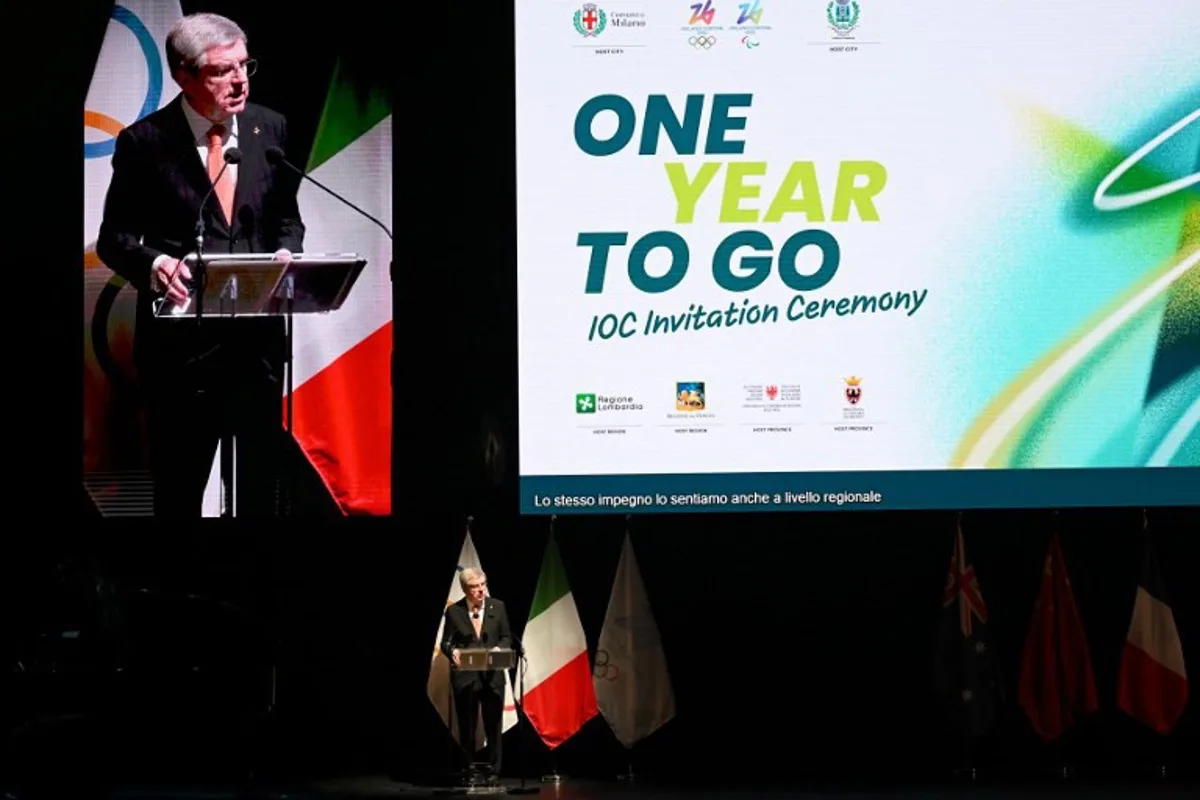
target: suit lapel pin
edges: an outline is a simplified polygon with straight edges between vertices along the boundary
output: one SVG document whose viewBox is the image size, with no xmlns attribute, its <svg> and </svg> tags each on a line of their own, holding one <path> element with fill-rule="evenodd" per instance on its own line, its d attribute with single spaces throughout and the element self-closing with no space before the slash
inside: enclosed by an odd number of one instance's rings
<svg viewBox="0 0 1200 800">
<path fill-rule="evenodd" d="M 258 135 L 260 135 L 260 129 L 257 125 L 252 129 L 252 133 L 257 136 Z"/>
</svg>

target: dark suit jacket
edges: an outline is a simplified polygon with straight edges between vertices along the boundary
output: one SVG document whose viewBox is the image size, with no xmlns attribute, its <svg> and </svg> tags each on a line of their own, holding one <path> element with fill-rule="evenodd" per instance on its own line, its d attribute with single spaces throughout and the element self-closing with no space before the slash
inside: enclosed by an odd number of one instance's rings
<svg viewBox="0 0 1200 800">
<path fill-rule="evenodd" d="M 112 175 L 96 247 L 99 259 L 138 291 L 135 351 L 141 370 L 177 356 L 184 334 L 195 334 L 194 326 L 153 318 L 151 303 L 157 296 L 150 288 L 152 263 L 162 253 L 179 259 L 195 250 L 195 229 L 202 201 L 212 186 L 182 108 L 182 94 L 166 106 L 126 128 L 118 135 L 112 160 Z M 285 117 L 260 105 L 248 104 L 238 118 L 238 146 L 243 156 L 238 168 L 233 220 L 226 219 L 214 195 L 206 205 L 206 253 L 273 252 L 281 248 L 302 253 L 304 229 L 296 201 L 299 178 L 284 167 L 271 166 L 265 156 L 270 146 L 287 147 L 287 129 Z M 238 324 L 239 342 L 255 339 L 253 333 L 282 331 L 282 320 L 247 319 L 228 321 Z"/>
<path fill-rule="evenodd" d="M 504 602 L 486 596 L 483 605 L 481 636 L 476 637 L 466 598 L 451 605 L 445 611 L 443 635 L 440 649 L 450 659 L 453 649 L 506 647 L 513 648 L 513 639 Z M 488 684 L 503 697 L 504 691 L 504 670 L 479 671 L 469 670 L 458 670 L 451 668 L 451 683 L 456 692 L 476 682 L 480 685 Z"/>
</svg>

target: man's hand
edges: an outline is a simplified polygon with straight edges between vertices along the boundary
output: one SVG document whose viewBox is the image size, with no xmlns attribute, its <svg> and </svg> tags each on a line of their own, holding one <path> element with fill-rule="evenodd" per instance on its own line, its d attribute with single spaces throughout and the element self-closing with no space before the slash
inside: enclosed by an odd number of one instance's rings
<svg viewBox="0 0 1200 800">
<path fill-rule="evenodd" d="M 285 263 L 291 262 L 293 254 L 287 248 L 281 248 L 274 253 L 274 258 Z"/>
<path fill-rule="evenodd" d="M 180 306 L 186 303 L 189 293 L 188 289 L 184 282 L 190 280 L 192 276 L 187 266 L 177 259 L 167 258 L 162 260 L 154 269 L 154 279 L 158 288 L 165 290 L 168 299 L 172 304 Z"/>
<path fill-rule="evenodd" d="M 452 662 L 456 667 L 461 665 L 460 650 L 456 648 L 457 649 L 452 650 L 451 657 Z"/>
</svg>

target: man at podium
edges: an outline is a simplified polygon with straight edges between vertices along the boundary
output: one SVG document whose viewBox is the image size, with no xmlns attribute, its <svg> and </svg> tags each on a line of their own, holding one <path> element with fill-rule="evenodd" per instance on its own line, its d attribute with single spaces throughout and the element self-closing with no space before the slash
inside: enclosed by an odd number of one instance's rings
<svg viewBox="0 0 1200 800">
<path fill-rule="evenodd" d="M 511 650 L 513 639 L 504 603 L 486 595 L 487 576 L 480 569 L 466 568 L 458 576 L 465 597 L 446 608 L 440 650 L 452 661 L 450 680 L 460 737 L 468 766 L 472 762 L 476 738 L 476 718 L 481 712 L 488 743 L 489 762 L 494 776 L 499 776 L 501 764 L 502 725 L 506 675 L 503 669 L 472 669 L 463 663 L 463 650 L 496 649 Z"/>
<path fill-rule="evenodd" d="M 282 436 L 283 365 L 286 348 L 284 321 L 278 317 L 237 318 L 165 319 L 155 317 L 153 303 L 164 296 L 173 304 L 183 304 L 192 292 L 190 269 L 180 259 L 196 251 L 199 238 L 205 253 L 273 253 L 283 261 L 302 251 L 304 231 L 297 203 L 299 177 L 267 162 L 269 148 L 286 148 L 287 122 L 281 114 L 248 102 L 249 80 L 257 68 L 247 49 L 247 36 L 235 22 L 214 14 L 193 14 L 178 21 L 167 34 L 167 64 L 182 93 L 170 103 L 121 131 L 116 140 L 110 181 L 96 247 L 100 260 L 138 291 L 134 356 L 146 406 L 155 516 L 197 518 L 221 433 L 236 435 L 235 493 L 238 516 L 275 515 L 276 481 Z"/>
</svg>

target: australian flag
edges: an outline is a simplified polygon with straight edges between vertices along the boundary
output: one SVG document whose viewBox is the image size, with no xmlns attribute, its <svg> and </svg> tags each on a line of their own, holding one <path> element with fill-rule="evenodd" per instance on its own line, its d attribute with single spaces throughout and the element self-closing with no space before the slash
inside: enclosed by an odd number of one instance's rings
<svg viewBox="0 0 1200 800">
<path fill-rule="evenodd" d="M 988 613 L 974 569 L 965 555 L 961 522 L 958 526 L 943 593 L 935 671 L 937 688 L 951 722 L 963 734 L 972 738 L 984 735 L 995 722 L 998 708 L 1003 701 L 1003 686 L 998 661 L 988 630 Z"/>
</svg>

